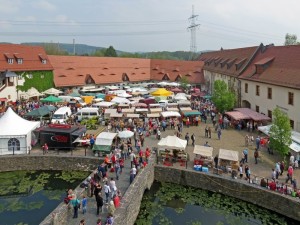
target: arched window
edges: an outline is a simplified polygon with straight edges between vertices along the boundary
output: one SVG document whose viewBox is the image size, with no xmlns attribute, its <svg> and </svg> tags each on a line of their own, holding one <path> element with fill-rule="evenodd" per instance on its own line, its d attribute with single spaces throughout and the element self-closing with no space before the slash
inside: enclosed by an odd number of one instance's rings
<svg viewBox="0 0 300 225">
<path fill-rule="evenodd" d="M 11 138 L 10 140 L 9 138 L 8 145 L 8 150 L 11 151 L 20 151 L 20 142 L 19 140 L 15 138 Z"/>
<path fill-rule="evenodd" d="M 129 78 L 125 72 L 122 76 L 122 81 L 130 81 Z"/>
</svg>

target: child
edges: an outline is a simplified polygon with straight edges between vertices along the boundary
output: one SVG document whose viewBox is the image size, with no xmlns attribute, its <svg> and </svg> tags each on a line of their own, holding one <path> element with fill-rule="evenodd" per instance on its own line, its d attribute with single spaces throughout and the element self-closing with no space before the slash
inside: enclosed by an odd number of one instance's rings
<svg viewBox="0 0 300 225">
<path fill-rule="evenodd" d="M 98 219 L 97 221 L 97 225 L 102 225 L 102 223 L 101 219 Z"/>
<path fill-rule="evenodd" d="M 82 204 L 82 210 L 83 214 L 85 214 L 87 210 L 87 199 L 85 195 L 83 195 Z"/>
</svg>

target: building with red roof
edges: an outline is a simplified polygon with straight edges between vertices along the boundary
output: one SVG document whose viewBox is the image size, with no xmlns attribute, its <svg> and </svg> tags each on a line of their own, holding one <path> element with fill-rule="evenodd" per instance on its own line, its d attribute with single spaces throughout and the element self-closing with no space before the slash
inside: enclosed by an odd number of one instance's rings
<svg viewBox="0 0 300 225">
<path fill-rule="evenodd" d="M 299 116 L 300 100 L 300 46 L 283 46 L 265 45 L 262 44 L 255 47 L 251 47 L 208 52 L 200 55 L 199 59 L 204 62 L 203 71 L 207 90 L 212 93 L 214 80 L 223 80 L 227 83 L 228 87 L 235 91 L 238 98 L 237 106 L 250 108 L 256 111 L 267 115 L 272 119 L 272 112 L 277 106 L 288 115 L 293 129 L 300 131 L 300 120 Z"/>
<path fill-rule="evenodd" d="M 54 80 L 55 86 L 59 88 L 66 87 L 81 87 L 91 84 L 101 86 L 99 85 L 130 83 L 137 83 L 153 81 L 178 81 L 185 75 L 191 84 L 202 84 L 204 80 L 202 70 L 203 62 L 195 61 L 158 60 L 149 59 L 131 58 L 105 57 L 73 56 L 58 56 L 50 55 L 49 58 L 54 69 Z"/>
<path fill-rule="evenodd" d="M 52 72 L 53 68 L 44 49 L 38 46 L 30 46 L 14 44 L 0 44 L 0 98 L 4 98 L 8 100 L 14 101 L 23 95 L 26 96 L 25 92 L 32 87 L 34 87 L 40 91 L 45 90 L 53 86 L 53 79 Z M 18 85 L 19 87 L 20 93 L 16 90 Z M 24 92 L 20 92 L 23 90 Z"/>
<path fill-rule="evenodd" d="M 269 46 L 262 51 L 258 52 L 255 57 L 239 77 L 241 84 L 241 102 L 243 107 L 251 108 L 258 112 L 262 112 L 272 118 L 272 112 L 274 108 L 278 107 L 289 116 L 291 125 L 291 127 L 297 131 L 300 131 L 300 119 L 299 115 L 300 103 L 300 45 L 293 45 L 291 46 Z"/>
</svg>

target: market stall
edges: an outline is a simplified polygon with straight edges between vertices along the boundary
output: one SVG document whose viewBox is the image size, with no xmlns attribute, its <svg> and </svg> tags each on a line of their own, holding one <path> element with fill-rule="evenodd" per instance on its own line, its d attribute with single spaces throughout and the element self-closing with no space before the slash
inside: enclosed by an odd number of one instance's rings
<svg viewBox="0 0 300 225">
<path fill-rule="evenodd" d="M 127 113 L 125 117 L 128 118 L 139 118 L 140 116 L 140 114 L 132 114 L 128 113 L 128 115 Z"/>
<path fill-rule="evenodd" d="M 234 170 L 236 170 L 237 171 L 239 167 L 239 161 L 238 152 L 236 151 L 223 149 L 219 149 L 218 162 L 218 168 L 219 168 L 225 172 L 230 172 Z"/>
<path fill-rule="evenodd" d="M 181 166 L 185 165 L 185 163 L 187 160 L 188 156 L 186 152 L 185 151 L 187 145 L 187 141 L 179 138 L 175 136 L 168 136 L 166 137 L 161 139 L 158 143 L 158 145 L 160 148 L 158 156 L 162 158 L 164 166 L 165 165 L 169 165 L 167 166 L 173 165 L 174 162 L 179 162 Z"/>
<path fill-rule="evenodd" d="M 103 132 L 96 137 L 95 143 L 92 150 L 95 154 L 99 154 L 101 156 L 105 155 L 110 154 L 110 153 L 114 146 L 114 140 L 116 139 L 117 135 L 117 133 Z"/>
<path fill-rule="evenodd" d="M 153 113 L 157 113 L 162 112 L 162 109 L 160 108 L 150 108 L 150 112 Z"/>
<path fill-rule="evenodd" d="M 194 165 L 199 165 L 209 167 L 213 167 L 213 149 L 214 148 L 200 145 L 195 145 L 193 153 L 195 154 L 194 163 Z"/>
<path fill-rule="evenodd" d="M 166 111 L 173 111 L 178 112 L 180 110 L 177 108 L 167 108 Z"/>
</svg>

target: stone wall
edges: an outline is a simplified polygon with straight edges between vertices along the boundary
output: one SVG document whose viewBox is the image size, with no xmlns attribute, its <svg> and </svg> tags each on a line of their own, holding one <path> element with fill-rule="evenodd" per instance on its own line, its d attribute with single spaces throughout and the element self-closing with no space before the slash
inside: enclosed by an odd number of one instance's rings
<svg viewBox="0 0 300 225">
<path fill-rule="evenodd" d="M 220 193 L 246 201 L 268 209 L 291 218 L 295 220 L 300 221 L 300 203 L 299 199 L 286 196 L 269 190 L 258 186 L 253 184 L 239 182 L 230 178 L 208 173 L 204 173 L 180 168 L 180 169 L 161 166 L 157 165 L 155 168 L 155 180 L 162 182 L 168 182 L 202 189 Z"/>
<path fill-rule="evenodd" d="M 69 170 L 86 171 L 90 171 L 95 169 L 99 163 L 99 158 L 93 157 L 81 157 L 71 156 L 49 155 L 32 156 L 30 155 L 16 155 L 12 156 L 0 156 L 0 170 L 1 172 L 21 170 Z"/>
<path fill-rule="evenodd" d="M 143 169 L 139 172 L 131 185 L 130 185 L 125 194 L 122 198 L 120 206 L 116 211 L 114 216 L 115 220 L 114 225 L 133 225 L 139 213 L 141 203 L 143 196 L 145 190 L 150 188 L 153 183 L 154 179 L 154 157 L 149 158 L 149 164 Z"/>
</svg>

